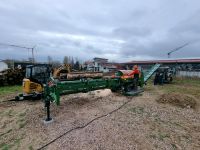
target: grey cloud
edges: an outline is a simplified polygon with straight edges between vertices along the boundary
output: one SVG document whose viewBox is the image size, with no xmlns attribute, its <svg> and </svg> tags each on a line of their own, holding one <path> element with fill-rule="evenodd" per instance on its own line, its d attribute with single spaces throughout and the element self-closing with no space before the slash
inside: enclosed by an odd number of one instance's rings
<svg viewBox="0 0 200 150">
<path fill-rule="evenodd" d="M 199 51 L 200 43 L 200 35 L 199 37 L 200 25 L 199 27 L 200 22 L 197 18 L 198 14 L 199 14 L 199 10 L 196 11 L 196 12 L 192 14 L 188 17 L 184 19 L 179 22 L 173 27 L 165 31 L 165 36 L 158 38 L 159 39 L 155 41 L 152 39 L 151 43 L 146 44 L 138 41 L 134 39 L 131 40 L 126 42 L 123 46 L 123 50 L 121 50 L 121 54 L 124 55 L 130 55 L 133 57 L 140 55 L 138 56 L 150 56 L 153 58 L 158 59 L 163 58 L 167 58 L 167 53 L 171 50 L 184 44 L 185 43 L 190 43 L 189 45 L 176 52 L 172 54 L 172 58 L 178 58 L 185 57 L 183 58 L 194 57 L 200 57 L 200 49 Z"/>
<path fill-rule="evenodd" d="M 32 1 L 22 0 L 7 0 L 0 2 L 0 43 L 6 43 L 23 45 L 29 47 L 37 45 L 36 52 L 37 60 L 46 60 L 47 56 L 49 55 L 61 60 L 64 55 L 75 56 L 81 57 L 81 59 L 90 59 L 95 56 L 118 60 L 137 59 L 144 59 L 148 58 L 155 59 L 166 58 L 166 52 L 187 42 L 191 42 L 189 46 L 171 55 L 174 57 L 200 57 L 200 35 L 200 21 L 198 18 L 200 10 L 200 2 L 197 0 L 179 0 L 171 2 L 167 0 L 156 0 L 151 2 L 147 1 L 117 0 L 119 1 L 111 0 L 72 0 L 60 0 L 56 1 L 52 0 L 36 0 Z M 24 50 L 0 46 L 0 59 L 5 59 L 12 56 L 14 58 L 27 58 L 30 54 L 21 52 Z"/>
<path fill-rule="evenodd" d="M 151 34 L 151 32 L 148 28 L 142 27 L 137 28 L 139 27 L 119 27 L 121 28 L 114 29 L 113 34 L 119 37 L 121 37 L 125 39 L 132 37 L 144 37 Z"/>
</svg>

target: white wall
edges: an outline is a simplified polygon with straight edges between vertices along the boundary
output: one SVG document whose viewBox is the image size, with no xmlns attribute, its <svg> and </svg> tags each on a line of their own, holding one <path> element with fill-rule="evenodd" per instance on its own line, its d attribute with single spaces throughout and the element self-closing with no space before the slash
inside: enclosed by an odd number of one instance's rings
<svg viewBox="0 0 200 150">
<path fill-rule="evenodd" d="M 198 71 L 177 71 L 176 74 L 177 77 L 196 77 L 200 78 L 200 72 Z"/>
<path fill-rule="evenodd" d="M 0 62 L 0 72 L 6 69 L 8 69 L 8 65 L 6 63 L 2 62 Z"/>
</svg>

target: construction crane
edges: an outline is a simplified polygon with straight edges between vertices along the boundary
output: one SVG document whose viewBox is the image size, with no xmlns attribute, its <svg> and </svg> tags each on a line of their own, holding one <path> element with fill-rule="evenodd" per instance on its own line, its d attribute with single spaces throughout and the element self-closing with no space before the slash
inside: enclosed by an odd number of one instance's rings
<svg viewBox="0 0 200 150">
<path fill-rule="evenodd" d="M 29 50 L 31 50 L 32 54 L 32 62 L 33 64 L 35 59 L 34 58 L 34 50 L 36 46 L 31 47 L 27 47 L 18 45 L 10 44 L 0 43 L 0 45 L 14 47 L 21 48 Z"/>
<path fill-rule="evenodd" d="M 185 44 L 172 50 L 167 53 L 169 59 L 171 57 L 171 53 L 172 53 L 179 50 L 188 45 L 189 45 L 189 43 L 185 43 Z"/>
</svg>

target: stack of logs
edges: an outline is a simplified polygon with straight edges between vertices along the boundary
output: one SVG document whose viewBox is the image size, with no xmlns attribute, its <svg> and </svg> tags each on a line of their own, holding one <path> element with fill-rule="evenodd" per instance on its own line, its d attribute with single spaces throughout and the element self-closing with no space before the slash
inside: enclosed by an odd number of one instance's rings
<svg viewBox="0 0 200 150">
<path fill-rule="evenodd" d="M 25 69 L 22 69 L 16 68 L 14 69 L 7 69 L 0 72 L 0 86 L 9 85 L 23 84 L 22 83 L 22 81 L 25 76 Z"/>
</svg>

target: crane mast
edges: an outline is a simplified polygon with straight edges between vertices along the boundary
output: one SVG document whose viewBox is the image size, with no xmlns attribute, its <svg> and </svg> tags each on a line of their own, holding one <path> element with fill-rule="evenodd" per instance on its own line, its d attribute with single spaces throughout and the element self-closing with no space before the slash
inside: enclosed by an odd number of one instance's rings
<svg viewBox="0 0 200 150">
<path fill-rule="evenodd" d="M 189 45 L 189 43 L 185 43 L 185 44 L 172 50 L 167 53 L 169 59 L 171 57 L 171 53 L 175 52 L 183 48 L 188 45 Z"/>
<path fill-rule="evenodd" d="M 14 47 L 21 48 L 29 50 L 31 50 L 32 56 L 32 63 L 36 62 L 33 60 L 35 60 L 34 57 L 34 48 L 37 46 L 35 46 L 31 48 L 32 47 L 27 47 L 18 45 L 8 44 L 0 43 L 0 45 Z"/>
</svg>

